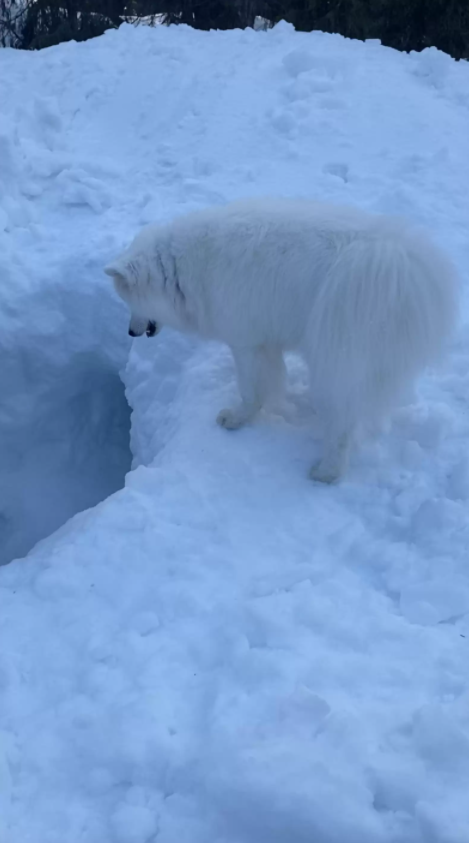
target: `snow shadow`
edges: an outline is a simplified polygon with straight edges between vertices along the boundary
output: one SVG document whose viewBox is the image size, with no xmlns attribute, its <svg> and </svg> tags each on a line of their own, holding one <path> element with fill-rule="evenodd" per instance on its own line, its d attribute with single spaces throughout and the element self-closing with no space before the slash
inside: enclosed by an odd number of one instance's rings
<svg viewBox="0 0 469 843">
<path fill-rule="evenodd" d="M 95 505 L 123 486 L 125 475 L 131 468 L 130 437 L 130 411 L 119 374 L 105 357 L 97 351 L 72 355 L 61 369 L 45 380 L 48 388 L 39 390 L 32 380 L 29 389 L 34 395 L 34 413 L 18 413 L 10 425 L 1 425 L 0 458 L 2 469 L 0 480 L 0 565 L 25 555 L 40 540 L 51 534 L 76 513 Z M 27 354 L 23 366 L 23 372 L 28 371 Z M 28 390 L 28 382 L 25 378 L 24 390 Z"/>
</svg>

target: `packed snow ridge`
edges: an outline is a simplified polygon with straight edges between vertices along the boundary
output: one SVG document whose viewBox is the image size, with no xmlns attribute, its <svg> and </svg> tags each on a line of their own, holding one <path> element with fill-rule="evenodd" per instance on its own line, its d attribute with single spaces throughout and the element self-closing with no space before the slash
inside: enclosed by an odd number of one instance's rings
<svg viewBox="0 0 469 843">
<path fill-rule="evenodd" d="M 247 195 L 291 195 L 351 203 L 372 211 L 402 213 L 425 226 L 455 261 L 467 286 L 469 198 L 469 66 L 432 49 L 412 55 L 320 33 L 301 34 L 282 24 L 267 32 L 200 33 L 186 28 L 124 28 L 83 44 L 66 44 L 34 54 L 0 50 L 0 385 L 0 562 L 31 553 L 0 568 L 0 840 L 10 843 L 375 843 L 467 843 L 469 836 L 469 411 L 469 338 L 466 294 L 458 330 L 446 361 L 423 378 L 411 403 L 398 411 L 385 431 L 357 456 L 344 483 L 325 489 L 307 481 L 307 470 L 319 447 L 305 394 L 305 372 L 296 357 L 289 360 L 291 414 L 265 417 L 232 436 L 217 428 L 213 419 L 236 390 L 228 351 L 165 331 L 153 340 L 127 338 L 127 315 L 101 270 L 143 224 Z"/>
</svg>

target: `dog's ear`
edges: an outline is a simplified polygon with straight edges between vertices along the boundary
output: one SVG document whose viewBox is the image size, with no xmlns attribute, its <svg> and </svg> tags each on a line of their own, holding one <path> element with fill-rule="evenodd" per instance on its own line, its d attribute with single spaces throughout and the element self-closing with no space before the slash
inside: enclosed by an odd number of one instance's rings
<svg viewBox="0 0 469 843">
<path fill-rule="evenodd" d="M 130 288 L 136 284 L 137 268 L 135 262 L 130 260 L 118 259 L 109 264 L 104 268 L 104 272 L 114 280 L 118 284 Z"/>
<path fill-rule="evenodd" d="M 105 274 L 111 277 L 115 281 L 128 285 L 128 271 L 126 265 L 121 261 L 117 260 L 107 265 L 104 269 Z"/>
<path fill-rule="evenodd" d="M 115 261 L 105 266 L 104 271 L 105 273 L 116 281 L 120 281 L 122 283 L 126 283 L 126 277 L 125 266 L 119 261 Z"/>
</svg>

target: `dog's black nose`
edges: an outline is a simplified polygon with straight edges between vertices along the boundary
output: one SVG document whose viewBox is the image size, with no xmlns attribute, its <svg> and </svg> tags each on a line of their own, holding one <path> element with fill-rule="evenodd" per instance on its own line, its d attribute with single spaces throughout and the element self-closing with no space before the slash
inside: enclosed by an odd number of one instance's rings
<svg viewBox="0 0 469 843">
<path fill-rule="evenodd" d="M 129 327 L 128 333 L 131 337 L 135 337 L 138 335 L 130 328 Z"/>
</svg>

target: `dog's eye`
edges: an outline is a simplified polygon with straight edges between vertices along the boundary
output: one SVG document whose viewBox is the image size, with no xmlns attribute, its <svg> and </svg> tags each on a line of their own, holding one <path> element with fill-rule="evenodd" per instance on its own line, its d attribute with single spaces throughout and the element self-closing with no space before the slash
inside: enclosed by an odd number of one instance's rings
<svg viewBox="0 0 469 843">
<path fill-rule="evenodd" d="M 149 321 L 147 326 L 146 333 L 147 336 L 150 337 L 154 336 L 156 332 L 156 323 L 153 321 Z"/>
</svg>

